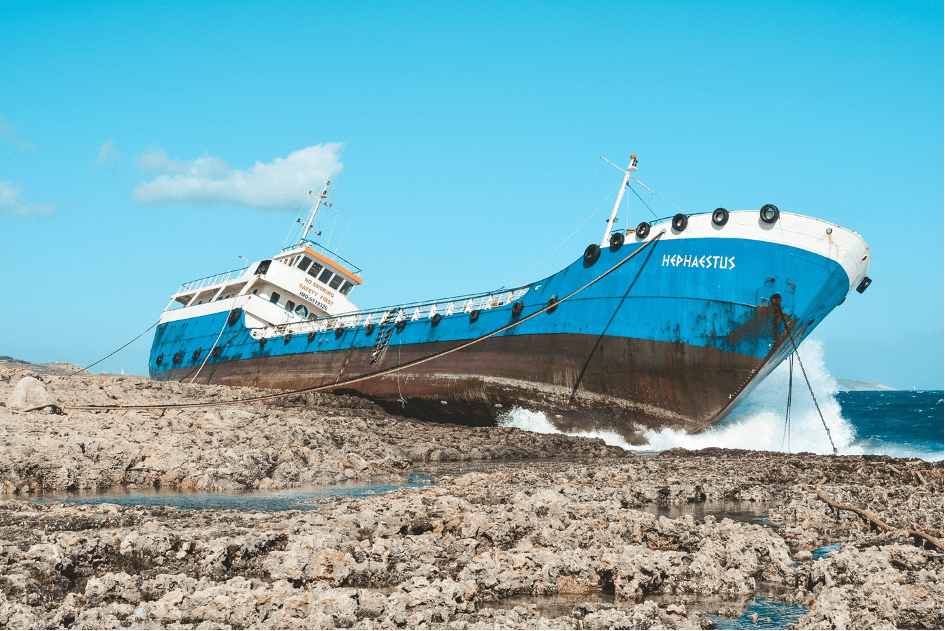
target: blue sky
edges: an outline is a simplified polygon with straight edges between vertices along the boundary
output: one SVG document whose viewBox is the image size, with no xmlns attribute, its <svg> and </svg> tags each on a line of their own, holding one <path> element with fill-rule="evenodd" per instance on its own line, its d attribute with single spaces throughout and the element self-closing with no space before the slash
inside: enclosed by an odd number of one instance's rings
<svg viewBox="0 0 945 631">
<path fill-rule="evenodd" d="M 766 203 L 839 223 L 863 234 L 873 252 L 872 287 L 863 295 L 854 294 L 815 331 L 834 376 L 873 379 L 901 388 L 943 388 L 943 17 L 939 3 L 804 2 L 620 3 L 529 2 L 477 3 L 385 2 L 250 4 L 237 3 L 4 3 L 0 30 L 0 248 L 8 288 L 0 316 L 0 353 L 32 361 L 92 363 L 153 324 L 180 282 L 276 253 L 303 201 L 299 188 L 314 188 L 341 143 L 348 142 L 333 198 L 340 211 L 330 244 L 363 269 L 365 284 L 351 298 L 364 307 L 484 290 L 538 279 L 573 261 L 602 231 L 607 203 L 561 248 L 549 255 L 619 183 L 619 174 L 597 156 L 625 164 L 632 152 L 640 157 L 639 179 L 688 212 L 759 207 Z M 145 373 L 150 335 L 96 369 Z M 652 215 L 630 194 L 629 224 Z M 644 199 L 663 217 L 676 210 L 648 194 Z"/>
</svg>

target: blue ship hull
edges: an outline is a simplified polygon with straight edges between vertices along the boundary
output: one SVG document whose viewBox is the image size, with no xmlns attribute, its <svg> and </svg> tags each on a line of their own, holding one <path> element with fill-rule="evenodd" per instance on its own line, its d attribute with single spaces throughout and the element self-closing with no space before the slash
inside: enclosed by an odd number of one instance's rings
<svg viewBox="0 0 945 631">
<path fill-rule="evenodd" d="M 589 284 L 640 246 L 641 241 L 603 250 L 593 264 L 582 258 L 552 276 L 531 284 L 521 300 L 525 308 L 517 315 L 510 304 L 481 311 L 473 323 L 468 312 L 371 327 L 360 326 L 256 339 L 243 316 L 227 324 L 228 311 L 165 322 L 158 327 L 148 363 L 152 379 L 189 381 L 204 361 L 196 382 L 287 389 L 339 384 L 335 391 L 366 396 L 389 408 L 438 420 L 471 423 L 492 423 L 498 413 L 515 405 L 543 411 L 563 430 L 611 429 L 638 443 L 640 430 L 668 428 L 697 432 L 719 421 L 847 296 L 854 281 L 839 258 L 772 241 L 714 236 L 659 239 L 611 273 L 553 309 L 527 320 L 529 315 Z M 395 372 L 350 383 L 341 383 L 439 353 L 507 326 L 519 319 L 522 324 L 457 352 Z"/>
</svg>

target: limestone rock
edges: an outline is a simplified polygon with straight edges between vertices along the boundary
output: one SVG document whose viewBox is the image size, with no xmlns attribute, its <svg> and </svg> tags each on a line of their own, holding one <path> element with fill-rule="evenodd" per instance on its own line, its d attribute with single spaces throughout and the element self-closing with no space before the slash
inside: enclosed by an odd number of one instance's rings
<svg viewBox="0 0 945 631">
<path fill-rule="evenodd" d="M 60 408 L 58 401 L 48 393 L 44 384 L 36 378 L 25 376 L 16 383 L 11 394 L 7 400 L 6 405 L 9 409 L 22 412 L 33 410 L 42 410 L 46 412 L 59 412 Z"/>
</svg>

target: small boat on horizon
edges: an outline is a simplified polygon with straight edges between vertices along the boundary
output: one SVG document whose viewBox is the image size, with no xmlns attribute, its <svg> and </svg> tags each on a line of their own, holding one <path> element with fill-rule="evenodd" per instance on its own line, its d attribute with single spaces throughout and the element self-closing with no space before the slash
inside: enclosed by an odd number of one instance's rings
<svg viewBox="0 0 945 631">
<path fill-rule="evenodd" d="M 371 309 L 359 309 L 349 298 L 362 281 L 361 269 L 309 238 L 315 216 L 326 200 L 330 181 L 324 184 L 294 242 L 269 259 L 256 261 L 244 268 L 183 283 L 161 315 L 148 361 L 151 379 L 291 390 L 328 386 L 330 391 L 367 397 L 393 412 L 464 424 L 493 424 L 500 413 L 516 406 L 542 412 L 562 431 L 616 431 L 632 444 L 642 443 L 641 431 L 668 428 L 696 433 L 720 421 L 855 289 L 862 293 L 869 284 L 870 250 L 859 234 L 823 220 L 785 212 L 770 204 L 754 210 L 723 209 L 640 223 L 635 230 L 612 230 L 622 197 L 638 166 L 633 155 L 601 242 L 590 244 L 576 261 L 550 276 L 515 288 Z"/>
</svg>

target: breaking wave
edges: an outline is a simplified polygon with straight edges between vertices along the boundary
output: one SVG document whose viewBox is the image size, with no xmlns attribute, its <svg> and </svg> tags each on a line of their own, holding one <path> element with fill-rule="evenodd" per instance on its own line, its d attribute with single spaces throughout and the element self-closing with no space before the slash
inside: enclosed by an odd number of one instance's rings
<svg viewBox="0 0 945 631">
<path fill-rule="evenodd" d="M 825 423 L 839 454 L 883 454 L 899 457 L 916 457 L 928 460 L 943 460 L 943 454 L 910 444 L 884 442 L 868 436 L 858 437 L 855 425 L 844 416 L 836 396 L 838 389 L 836 380 L 829 372 L 824 363 L 823 342 L 810 338 L 801 344 L 800 351 L 808 377 L 824 418 L 822 423 L 796 359 L 794 365 L 791 423 L 789 433 L 785 423 L 789 377 L 788 361 L 782 362 L 724 421 L 709 429 L 693 435 L 668 429 L 643 432 L 648 444 L 630 446 L 619 434 L 608 432 L 575 432 L 570 435 L 601 438 L 608 444 L 639 452 L 661 451 L 677 447 L 695 450 L 710 447 L 824 454 L 832 454 Z M 499 419 L 499 425 L 541 433 L 561 433 L 542 413 L 514 407 Z"/>
</svg>

